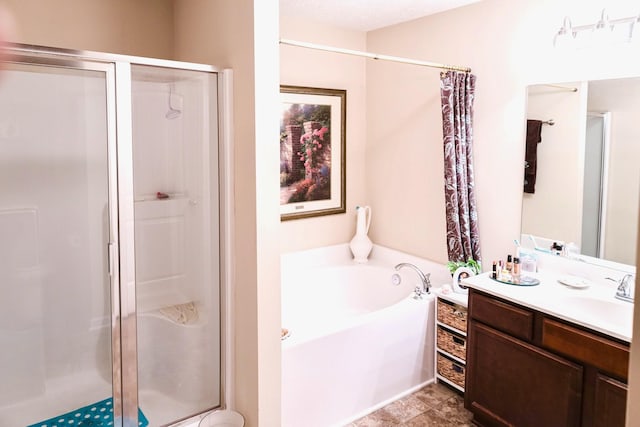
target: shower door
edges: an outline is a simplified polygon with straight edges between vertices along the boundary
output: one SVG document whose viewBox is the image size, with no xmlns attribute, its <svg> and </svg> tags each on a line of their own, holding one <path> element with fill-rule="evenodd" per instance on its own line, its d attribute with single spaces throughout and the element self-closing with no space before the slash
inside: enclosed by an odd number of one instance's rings
<svg viewBox="0 0 640 427">
<path fill-rule="evenodd" d="M 0 426 L 42 425 L 56 416 L 56 425 L 71 425 L 111 416 L 112 400 L 112 322 L 111 289 L 117 285 L 117 274 L 111 274 L 108 259 L 109 245 L 117 241 L 117 213 L 114 208 L 115 188 L 115 141 L 111 134 L 113 106 L 107 99 L 113 95 L 113 66 L 109 64 L 32 57 L 27 64 L 17 59 L 0 72 L 0 349 Z M 93 412 L 76 412 L 59 421 L 63 414 L 100 403 Z"/>
<path fill-rule="evenodd" d="M 588 256 L 604 258 L 607 190 L 607 174 L 606 170 L 608 147 L 608 135 L 609 113 L 602 113 L 588 112 L 586 124 L 585 145 L 585 156 L 582 216 L 581 253 Z"/>
<path fill-rule="evenodd" d="M 169 425 L 221 406 L 220 263 L 217 102 L 218 75 L 211 66 L 86 52 L 76 52 L 17 45 L 14 56 L 0 73 L 0 349 L 0 427 L 105 426 L 133 427 Z"/>
<path fill-rule="evenodd" d="M 135 264 L 139 406 L 154 426 L 166 425 L 220 406 L 220 303 L 219 292 L 220 270 L 219 259 L 218 212 L 217 77 L 216 73 L 187 69 L 160 67 L 133 63 L 131 67 L 131 83 L 134 221 L 135 227 Z"/>
</svg>

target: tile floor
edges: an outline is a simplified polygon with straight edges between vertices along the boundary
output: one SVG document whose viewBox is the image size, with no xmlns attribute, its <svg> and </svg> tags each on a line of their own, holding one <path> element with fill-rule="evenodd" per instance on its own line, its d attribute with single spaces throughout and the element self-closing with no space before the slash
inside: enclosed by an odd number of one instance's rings
<svg viewBox="0 0 640 427">
<path fill-rule="evenodd" d="M 449 427 L 472 426 L 471 420 L 472 414 L 464 408 L 463 396 L 443 384 L 434 383 L 425 387 L 378 410 L 344 427 L 382 427 L 391 426 L 414 427 Z"/>
</svg>

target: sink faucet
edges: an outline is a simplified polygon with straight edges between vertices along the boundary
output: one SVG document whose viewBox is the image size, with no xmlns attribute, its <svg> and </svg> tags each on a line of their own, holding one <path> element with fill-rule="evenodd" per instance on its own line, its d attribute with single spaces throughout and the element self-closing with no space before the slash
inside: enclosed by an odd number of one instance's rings
<svg viewBox="0 0 640 427">
<path fill-rule="evenodd" d="M 617 290 L 615 296 L 618 299 L 629 302 L 633 302 L 634 300 L 632 285 L 634 275 L 630 274 L 625 274 L 619 281 L 615 279 L 611 278 L 606 278 L 609 280 L 617 281 L 618 285 Z"/>
<path fill-rule="evenodd" d="M 404 267 L 408 267 L 414 270 L 418 274 L 420 278 L 422 283 L 422 287 L 418 286 L 414 289 L 415 297 L 421 299 L 423 294 L 429 294 L 431 285 L 430 280 L 430 273 L 424 274 L 418 267 L 413 264 L 409 263 L 400 263 L 395 266 L 395 270 L 398 271 Z"/>
</svg>

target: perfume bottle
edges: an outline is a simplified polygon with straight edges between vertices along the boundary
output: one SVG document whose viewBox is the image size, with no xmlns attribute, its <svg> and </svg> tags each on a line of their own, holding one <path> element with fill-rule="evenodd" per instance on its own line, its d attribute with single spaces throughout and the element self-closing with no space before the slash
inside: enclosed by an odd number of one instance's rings
<svg viewBox="0 0 640 427">
<path fill-rule="evenodd" d="M 507 257 L 506 268 L 506 270 L 510 273 L 512 273 L 513 266 L 512 255 L 509 254 Z"/>
</svg>

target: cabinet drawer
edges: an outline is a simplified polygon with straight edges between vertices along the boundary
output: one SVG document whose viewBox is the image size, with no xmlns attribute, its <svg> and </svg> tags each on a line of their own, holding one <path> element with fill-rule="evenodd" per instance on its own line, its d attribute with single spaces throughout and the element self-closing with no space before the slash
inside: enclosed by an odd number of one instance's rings
<svg viewBox="0 0 640 427">
<path fill-rule="evenodd" d="M 533 312 L 484 295 L 472 291 L 470 303 L 470 314 L 472 318 L 518 338 L 528 341 L 532 341 L 533 335 L 534 316 Z"/>
<path fill-rule="evenodd" d="M 438 326 L 437 331 L 437 346 L 438 348 L 447 352 L 452 355 L 464 360 L 466 359 L 466 338 L 446 329 L 442 327 Z"/>
<path fill-rule="evenodd" d="M 600 370 L 626 381 L 628 376 L 629 350 L 627 346 L 591 333 L 545 317 L 542 326 L 542 347 L 595 367 Z"/>
<path fill-rule="evenodd" d="M 467 309 L 464 307 L 449 301 L 438 298 L 437 305 L 437 320 L 442 323 L 464 332 L 466 333 L 467 329 Z"/>
<path fill-rule="evenodd" d="M 437 370 L 438 374 L 454 383 L 463 388 L 465 387 L 465 366 L 439 353 L 437 355 Z"/>
</svg>

